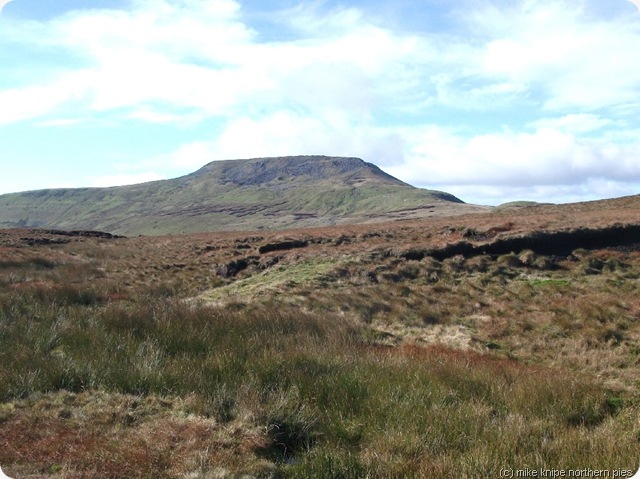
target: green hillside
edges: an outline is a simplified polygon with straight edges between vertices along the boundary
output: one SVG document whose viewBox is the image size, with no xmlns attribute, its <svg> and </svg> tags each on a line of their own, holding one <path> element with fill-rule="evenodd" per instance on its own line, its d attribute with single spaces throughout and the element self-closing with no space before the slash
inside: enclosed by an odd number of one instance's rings
<svg viewBox="0 0 640 479">
<path fill-rule="evenodd" d="M 194 173 L 178 178 L 128 186 L 101 188 L 53 189 L 0 195 L 0 228 L 39 227 L 70 229 L 91 229 L 126 235 L 175 233 L 226 230 L 246 230 L 317 226 L 457 214 L 476 211 L 480 208 L 465 204 L 450 194 L 416 188 L 388 175 L 374 165 L 355 158 L 315 156 L 299 156 L 211 162 Z"/>
</svg>

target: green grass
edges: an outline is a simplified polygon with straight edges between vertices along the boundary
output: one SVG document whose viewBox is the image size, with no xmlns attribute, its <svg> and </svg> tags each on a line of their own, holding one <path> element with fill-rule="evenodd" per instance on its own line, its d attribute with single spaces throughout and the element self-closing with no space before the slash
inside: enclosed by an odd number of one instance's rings
<svg viewBox="0 0 640 479">
<path fill-rule="evenodd" d="M 526 201 L 522 200 L 524 201 L 513 201 L 501 204 L 496 207 L 496 211 L 498 211 L 506 208 L 519 207 L 526 207 L 540 205 L 540 203 L 533 201 Z"/>
<path fill-rule="evenodd" d="M 279 264 L 264 271 L 246 278 L 240 279 L 233 282 L 208 291 L 202 295 L 202 299 L 213 302 L 237 298 L 242 301 L 261 295 L 277 293 L 289 289 L 302 286 L 308 288 L 313 284 L 321 286 L 323 282 L 331 279 L 331 273 L 342 265 L 348 263 L 333 260 L 327 257 L 320 257 L 291 264 Z"/>
</svg>

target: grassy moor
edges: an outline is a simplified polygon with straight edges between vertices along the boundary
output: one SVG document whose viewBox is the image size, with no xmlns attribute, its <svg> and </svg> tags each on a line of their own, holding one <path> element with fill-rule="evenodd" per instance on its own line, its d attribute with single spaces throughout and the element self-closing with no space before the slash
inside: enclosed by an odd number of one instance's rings
<svg viewBox="0 0 640 479">
<path fill-rule="evenodd" d="M 560 206 L 511 206 L 469 216 L 326 228 L 125 238 L 99 233 L 20 229 L 0 231 L 0 464 L 12 478 L 41 478 L 485 478 L 498 477 L 502 468 L 637 470 L 640 445 L 640 238 L 637 220 L 640 197 Z"/>
</svg>

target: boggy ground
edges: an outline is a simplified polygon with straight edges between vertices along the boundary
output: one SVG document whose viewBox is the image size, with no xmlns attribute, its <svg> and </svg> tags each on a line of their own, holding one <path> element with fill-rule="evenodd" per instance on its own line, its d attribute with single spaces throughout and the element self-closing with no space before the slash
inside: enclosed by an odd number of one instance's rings
<svg viewBox="0 0 640 479">
<path fill-rule="evenodd" d="M 443 219 L 290 231 L 125 238 L 31 230 L 0 230 L 0 464 L 11 477 L 19 478 L 206 478 L 221 477 L 472 478 L 499 477 L 501 468 L 636 470 L 639 464 L 640 302 L 639 199 L 635 197 L 586 204 L 499 209 L 490 214 Z M 508 247 L 526 244 L 526 249 L 508 251 Z"/>
</svg>

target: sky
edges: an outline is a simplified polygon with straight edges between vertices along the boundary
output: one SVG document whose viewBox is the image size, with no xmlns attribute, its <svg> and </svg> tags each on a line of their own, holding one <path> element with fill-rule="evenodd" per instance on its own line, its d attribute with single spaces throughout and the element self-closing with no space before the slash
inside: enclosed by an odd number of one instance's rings
<svg viewBox="0 0 640 479">
<path fill-rule="evenodd" d="M 562 203 L 640 194 L 640 0 L 312 0 L 13 0 L 0 0 L 0 194 L 45 188 L 111 186 L 179 177 L 216 160 L 309 154 L 358 157 L 415 186 L 451 192 L 466 202 L 493 205 L 519 200 Z"/>
</svg>

